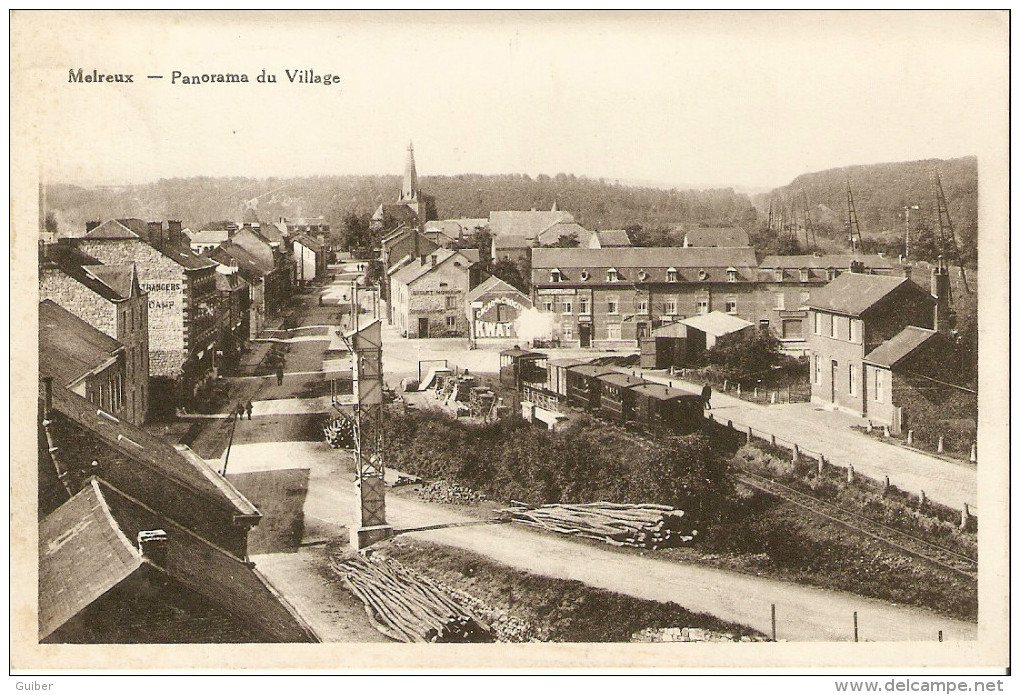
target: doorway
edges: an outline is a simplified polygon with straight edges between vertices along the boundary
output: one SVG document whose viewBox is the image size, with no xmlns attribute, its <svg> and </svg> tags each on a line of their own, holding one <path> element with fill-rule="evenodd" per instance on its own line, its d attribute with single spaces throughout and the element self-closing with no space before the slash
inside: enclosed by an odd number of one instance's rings
<svg viewBox="0 0 1020 695">
<path fill-rule="evenodd" d="M 428 318 L 418 318 L 418 338 L 429 338 L 429 322 Z"/>
<path fill-rule="evenodd" d="M 591 336 L 592 330 L 590 324 L 583 324 L 578 326 L 580 347 L 585 348 L 591 346 Z"/>
<path fill-rule="evenodd" d="M 835 360 L 831 360 L 831 369 L 830 382 L 831 392 L 830 399 L 832 403 L 836 403 L 836 388 L 837 378 L 838 362 Z"/>
</svg>

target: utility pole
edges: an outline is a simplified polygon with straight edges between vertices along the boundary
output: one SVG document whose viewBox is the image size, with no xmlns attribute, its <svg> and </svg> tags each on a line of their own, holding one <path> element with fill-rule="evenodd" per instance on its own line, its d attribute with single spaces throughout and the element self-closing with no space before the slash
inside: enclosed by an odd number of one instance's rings
<svg viewBox="0 0 1020 695">
<path fill-rule="evenodd" d="M 862 243 L 861 237 L 850 179 L 848 174 L 847 179 L 847 193 L 848 215 L 847 229 L 850 245 L 855 256 Z"/>
</svg>

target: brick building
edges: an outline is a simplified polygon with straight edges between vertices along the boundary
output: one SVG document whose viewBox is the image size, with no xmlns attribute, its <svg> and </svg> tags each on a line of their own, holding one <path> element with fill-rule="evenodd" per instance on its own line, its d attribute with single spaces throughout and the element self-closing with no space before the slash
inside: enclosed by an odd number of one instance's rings
<svg viewBox="0 0 1020 695">
<path fill-rule="evenodd" d="M 469 331 L 468 319 L 465 309 L 467 296 L 477 280 L 474 260 L 461 252 L 449 249 L 437 249 L 430 254 L 416 259 L 393 274 L 391 284 L 392 290 L 391 301 L 393 322 L 403 336 L 411 338 L 467 336 Z"/>
<path fill-rule="evenodd" d="M 754 251 L 750 248 L 637 248 L 598 249 L 572 248 L 535 248 L 532 252 L 532 298 L 538 310 L 555 314 L 559 339 L 565 343 L 588 347 L 635 346 L 640 338 L 647 337 L 654 328 L 686 317 L 718 310 L 758 324 L 764 313 L 761 294 L 757 290 L 757 271 Z"/>
<path fill-rule="evenodd" d="M 878 349 L 878 366 L 888 367 L 895 363 L 883 357 L 879 347 L 896 338 L 908 327 L 932 330 L 935 326 L 936 297 L 906 277 L 883 276 L 849 272 L 838 276 L 824 288 L 814 292 L 810 302 L 810 332 L 807 341 L 811 356 L 811 387 L 812 401 L 887 424 L 883 418 L 889 414 L 886 410 L 871 407 L 879 395 L 881 403 L 886 403 L 888 384 L 884 384 L 878 370 L 873 368 L 866 371 L 865 362 Z M 884 348 L 891 353 L 899 353 L 895 343 Z"/>
<path fill-rule="evenodd" d="M 219 301 L 216 285 L 215 263 L 194 253 L 181 237 L 180 222 L 171 222 L 166 229 L 160 221 L 147 223 L 137 219 L 124 219 L 90 224 L 85 236 L 72 240 L 78 249 L 106 264 L 136 264 L 139 285 L 148 295 L 149 369 L 150 379 L 164 391 L 159 401 L 166 403 L 191 397 L 203 381 L 214 374 L 217 320 L 215 314 Z"/>
<path fill-rule="evenodd" d="M 835 278 L 849 270 L 851 262 L 856 261 L 862 264 L 864 272 L 885 275 L 896 274 L 897 266 L 884 257 L 876 255 L 816 254 L 817 255 L 769 256 L 763 258 L 759 265 L 758 280 L 765 312 L 761 318 L 781 341 L 786 352 L 801 355 L 807 352 L 807 329 L 808 307 L 813 292 L 824 287 Z"/>
<path fill-rule="evenodd" d="M 50 300 L 96 329 L 123 345 L 125 360 L 124 393 L 124 418 L 135 424 L 142 424 L 148 417 L 150 392 L 149 373 L 148 296 L 140 287 L 135 264 L 103 265 L 97 260 L 81 252 L 65 240 L 59 243 L 43 246 L 39 269 L 39 294 L 41 300 Z"/>
</svg>

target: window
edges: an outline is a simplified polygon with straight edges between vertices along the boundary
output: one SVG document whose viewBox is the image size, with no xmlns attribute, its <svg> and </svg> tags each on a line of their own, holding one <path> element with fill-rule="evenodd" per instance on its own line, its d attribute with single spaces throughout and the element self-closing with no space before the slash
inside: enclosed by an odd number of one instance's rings
<svg viewBox="0 0 1020 695">
<path fill-rule="evenodd" d="M 783 319 L 782 324 L 782 337 L 786 339 L 799 339 L 803 338 L 803 333 L 802 320 L 798 318 L 794 318 L 790 319 Z"/>
<path fill-rule="evenodd" d="M 727 282 L 736 282 L 737 278 L 737 272 L 735 268 L 731 267 L 727 269 Z"/>
<path fill-rule="evenodd" d="M 726 313 L 731 314 L 735 314 L 737 311 L 737 304 L 735 298 L 727 298 L 725 305 L 725 309 Z"/>
<path fill-rule="evenodd" d="M 511 307 L 506 304 L 498 304 L 496 307 L 496 321 L 499 323 L 507 323 L 513 320 L 511 313 Z"/>
<path fill-rule="evenodd" d="M 779 310 L 785 310 L 785 292 L 776 292 L 775 295 L 775 308 Z"/>
<path fill-rule="evenodd" d="M 648 314 L 648 302 L 647 298 L 641 298 L 637 299 L 637 313 L 642 314 Z"/>
<path fill-rule="evenodd" d="M 607 326 L 607 340 L 621 340 L 621 326 L 618 324 L 611 324 Z"/>
<path fill-rule="evenodd" d="M 545 300 L 543 304 L 544 311 L 549 312 L 554 312 L 554 305 L 553 301 L 549 300 Z"/>
<path fill-rule="evenodd" d="M 828 281 L 832 281 L 835 277 L 836 274 L 834 269 L 830 268 L 826 270 L 826 276 Z"/>
<path fill-rule="evenodd" d="M 607 272 L 607 282 L 616 282 L 619 280 L 619 276 L 618 271 L 614 268 L 610 268 Z"/>
<path fill-rule="evenodd" d="M 853 364 L 848 364 L 848 382 L 849 394 L 852 396 L 856 395 L 856 388 L 854 368 Z"/>
<path fill-rule="evenodd" d="M 581 271 L 580 276 L 581 280 L 583 281 L 587 281 L 590 277 L 590 273 L 586 269 Z"/>
<path fill-rule="evenodd" d="M 800 281 L 803 282 L 807 282 L 809 279 L 809 270 L 805 269 L 801 269 L 800 272 Z"/>
<path fill-rule="evenodd" d="M 446 327 L 449 329 L 456 329 L 456 316 L 446 316 Z"/>
<path fill-rule="evenodd" d="M 561 312 L 564 314 L 572 314 L 572 300 L 568 299 L 564 299 L 562 302 Z"/>
<path fill-rule="evenodd" d="M 553 283 L 557 283 L 561 282 L 561 274 L 558 269 L 554 269 L 550 271 L 550 281 Z"/>
<path fill-rule="evenodd" d="M 561 328 L 561 332 L 563 340 L 573 340 L 573 326 L 568 324 L 564 324 Z"/>
<path fill-rule="evenodd" d="M 709 302 L 708 298 L 699 298 L 696 305 L 698 314 L 707 314 L 709 311 Z"/>
<path fill-rule="evenodd" d="M 614 296 L 607 297 L 607 314 L 618 314 L 618 298 Z"/>
<path fill-rule="evenodd" d="M 784 278 L 784 272 L 782 268 L 778 268 L 774 270 L 775 276 L 775 282 L 783 282 Z"/>
<path fill-rule="evenodd" d="M 856 322 L 853 318 L 848 318 L 848 340 L 851 342 L 856 342 L 855 330 L 856 326 Z"/>
<path fill-rule="evenodd" d="M 830 317 L 830 338 L 837 338 L 837 326 L 838 320 L 837 322 L 838 317 L 834 315 Z"/>
<path fill-rule="evenodd" d="M 668 315 L 675 315 L 677 312 L 677 302 L 675 298 L 670 298 L 665 301 L 664 306 L 664 313 Z"/>
<path fill-rule="evenodd" d="M 881 403 L 884 399 L 884 371 L 879 369 L 875 369 L 875 400 Z"/>
<path fill-rule="evenodd" d="M 667 282 L 678 282 L 678 272 L 676 268 L 670 267 L 667 271 Z"/>
<path fill-rule="evenodd" d="M 446 298 L 446 310 L 456 310 L 458 307 L 458 297 L 455 295 L 448 295 Z"/>
<path fill-rule="evenodd" d="M 814 312 L 814 333 L 817 335 L 821 335 L 822 331 L 821 327 L 822 325 L 822 318 L 820 312 Z"/>
<path fill-rule="evenodd" d="M 588 297 L 580 297 L 579 300 L 579 314 L 589 314 L 589 302 Z"/>
</svg>

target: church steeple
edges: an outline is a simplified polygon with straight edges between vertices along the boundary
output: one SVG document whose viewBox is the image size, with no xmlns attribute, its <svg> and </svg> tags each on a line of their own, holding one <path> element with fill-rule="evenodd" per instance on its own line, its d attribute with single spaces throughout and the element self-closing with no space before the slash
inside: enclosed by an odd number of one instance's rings
<svg viewBox="0 0 1020 695">
<path fill-rule="evenodd" d="M 416 170 L 414 157 L 413 142 L 408 144 L 407 153 L 407 158 L 402 189 L 400 195 L 399 202 L 417 203 L 419 194 L 418 181 Z"/>
</svg>

